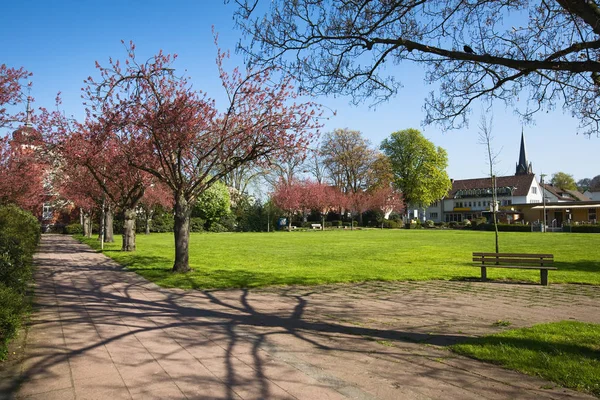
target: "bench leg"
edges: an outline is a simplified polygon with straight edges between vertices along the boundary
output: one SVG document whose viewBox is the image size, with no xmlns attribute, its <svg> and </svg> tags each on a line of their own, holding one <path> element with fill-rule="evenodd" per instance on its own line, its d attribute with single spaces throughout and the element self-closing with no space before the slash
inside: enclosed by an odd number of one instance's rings
<svg viewBox="0 0 600 400">
<path fill-rule="evenodd" d="M 546 286 L 548 286 L 548 270 L 542 269 L 540 271 L 541 281 L 541 285 Z"/>
<path fill-rule="evenodd" d="M 487 268 L 483 266 L 481 268 L 481 279 L 482 281 L 486 281 L 487 279 Z"/>
</svg>

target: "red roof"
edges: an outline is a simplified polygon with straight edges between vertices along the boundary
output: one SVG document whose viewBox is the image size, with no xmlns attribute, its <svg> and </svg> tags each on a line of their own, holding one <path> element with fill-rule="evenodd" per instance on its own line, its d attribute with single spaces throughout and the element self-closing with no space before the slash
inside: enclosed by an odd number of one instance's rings
<svg viewBox="0 0 600 400">
<path fill-rule="evenodd" d="M 528 175 L 508 176 L 496 177 L 496 187 L 499 188 L 507 187 L 514 188 L 511 195 L 518 196 L 526 196 L 529 192 L 536 175 L 530 174 Z M 455 198 L 458 191 L 482 189 L 492 189 L 492 182 L 490 177 L 485 178 L 481 178 L 460 180 L 454 180 L 452 184 L 452 188 L 448 195 L 448 198 Z"/>
</svg>

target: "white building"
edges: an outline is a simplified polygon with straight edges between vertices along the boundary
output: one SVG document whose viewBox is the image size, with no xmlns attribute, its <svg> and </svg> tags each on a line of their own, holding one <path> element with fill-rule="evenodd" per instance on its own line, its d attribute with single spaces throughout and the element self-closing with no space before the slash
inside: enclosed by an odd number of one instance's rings
<svg viewBox="0 0 600 400">
<path fill-rule="evenodd" d="M 491 177 L 460 180 L 452 180 L 452 187 L 447 196 L 427 208 L 422 218 L 436 222 L 460 222 L 486 216 L 493 208 L 493 183 Z M 502 210 L 501 219 L 511 222 L 520 219 L 520 213 L 512 209 L 511 205 L 518 204 L 541 203 L 543 192 L 532 171 L 532 165 L 527 161 L 524 137 L 522 133 L 519 161 L 516 166 L 515 176 L 508 176 L 496 177 L 495 183 L 498 205 Z"/>
</svg>

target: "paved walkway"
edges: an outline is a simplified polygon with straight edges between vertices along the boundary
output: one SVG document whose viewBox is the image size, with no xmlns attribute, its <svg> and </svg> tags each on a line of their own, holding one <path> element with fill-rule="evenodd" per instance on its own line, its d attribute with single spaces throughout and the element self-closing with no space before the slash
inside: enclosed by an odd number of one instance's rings
<svg viewBox="0 0 600 400">
<path fill-rule="evenodd" d="M 20 374 L 1 385 L 3 397 L 42 399 L 296 399 L 533 399 L 594 398 L 540 380 L 452 354 L 444 347 L 465 337 L 504 330 L 492 324 L 498 320 L 510 320 L 515 327 L 571 318 L 600 323 L 600 315 L 597 311 L 600 289 L 592 286 L 553 285 L 549 287 L 469 282 L 380 283 L 283 288 L 247 291 L 241 290 L 200 292 L 161 289 L 66 236 L 44 235 L 36 261 L 38 266 L 36 296 L 37 310 L 29 327 Z"/>
</svg>

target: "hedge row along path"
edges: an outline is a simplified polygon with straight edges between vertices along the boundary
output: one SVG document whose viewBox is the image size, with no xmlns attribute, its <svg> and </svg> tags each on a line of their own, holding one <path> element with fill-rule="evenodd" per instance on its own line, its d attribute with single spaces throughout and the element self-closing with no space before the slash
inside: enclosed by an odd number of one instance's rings
<svg viewBox="0 0 600 400">
<path fill-rule="evenodd" d="M 600 323 L 596 306 L 600 297 L 600 287 L 590 286 L 557 285 L 547 286 L 468 282 L 399 282 L 272 288 L 258 290 L 190 291 L 160 289 L 132 272 L 124 271 L 111 260 L 66 236 L 44 235 L 37 257 L 36 309 L 28 329 L 20 372 L 2 381 L 0 392 L 35 399 L 150 399 L 155 398 L 268 399 L 483 399 L 512 398 L 527 399 L 588 398 L 592 396 L 556 387 L 551 383 L 453 354 L 445 348 L 467 336 L 492 333 L 505 328 L 493 323 L 504 319 L 519 327 L 536 323 L 572 319 Z"/>
</svg>

